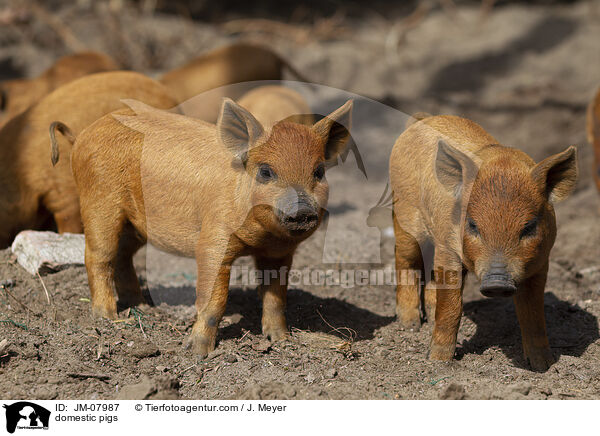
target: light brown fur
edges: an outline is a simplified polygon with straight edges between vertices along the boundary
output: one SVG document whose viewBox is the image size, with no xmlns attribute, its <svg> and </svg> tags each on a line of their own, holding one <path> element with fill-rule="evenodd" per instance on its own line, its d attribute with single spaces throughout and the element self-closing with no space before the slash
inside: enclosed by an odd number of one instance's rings
<svg viewBox="0 0 600 436">
<path fill-rule="evenodd" d="M 553 360 L 548 343 L 544 318 L 543 297 L 548 265 L 548 257 L 555 238 L 556 226 L 552 202 L 565 198 L 574 187 L 577 175 L 576 149 L 572 147 L 537 164 L 522 151 L 502 146 L 480 126 L 469 120 L 453 116 L 433 116 L 412 124 L 398 139 L 393 148 L 390 163 L 390 173 L 393 196 L 394 227 L 396 236 L 396 264 L 399 282 L 397 289 L 397 313 L 400 321 L 406 328 L 418 328 L 420 324 L 419 298 L 420 286 L 418 282 L 401 281 L 402 271 L 412 270 L 424 277 L 422 247 L 429 243 L 434 244 L 434 279 L 425 289 L 425 309 L 428 319 L 435 319 L 430 355 L 433 360 L 451 360 L 455 350 L 457 333 L 462 312 L 462 279 L 467 271 L 473 272 L 480 280 L 490 272 L 492 265 L 500 263 L 516 288 L 514 299 L 521 329 L 524 352 L 533 369 L 546 370 Z"/>
<path fill-rule="evenodd" d="M 598 89 L 594 98 L 588 106 L 587 115 L 587 121 L 586 125 L 587 131 L 587 136 L 589 143 L 593 146 L 594 152 L 593 175 L 597 188 L 600 192 L 600 89 Z"/>
<path fill-rule="evenodd" d="M 178 68 L 164 74 L 159 80 L 169 88 L 180 103 L 200 95 L 198 103 L 188 110 L 193 116 L 209 122 L 216 122 L 221 102 L 225 96 L 235 100 L 239 99 L 244 92 L 241 88 L 224 86 L 244 82 L 267 80 L 282 80 L 283 72 L 286 68 L 302 81 L 307 81 L 292 66 L 276 53 L 264 47 L 246 43 L 237 43 L 216 49 Z"/>
<path fill-rule="evenodd" d="M 93 52 L 84 52 L 60 57 L 53 65 L 37 77 L 29 79 L 18 79 L 5 81 L 0 84 L 0 99 L 3 109 L 3 113 L 0 122 L 4 122 L 22 112 L 48 94 L 59 87 L 76 79 L 89 74 L 115 70 L 119 68 L 115 61 L 105 54 Z"/>
<path fill-rule="evenodd" d="M 95 314 L 110 318 L 116 317 L 117 305 L 113 293 L 113 283 L 121 304 L 132 305 L 142 301 L 139 285 L 131 259 L 136 250 L 147 241 L 166 251 L 196 258 L 198 269 L 196 306 L 198 313 L 190 339 L 192 349 L 202 357 L 215 348 L 217 329 L 226 305 L 231 264 L 238 256 L 253 255 L 258 269 L 277 271 L 271 282 L 260 286 L 263 304 L 262 332 L 275 341 L 287 337 L 285 310 L 287 283 L 280 283 L 280 277 L 285 281 L 297 245 L 315 231 L 323 215 L 328 195 L 326 179 L 316 177 L 318 168 L 324 168 L 326 160 L 337 159 L 350 134 L 335 121 L 349 125 L 351 107 L 349 103 L 312 127 L 282 121 L 266 131 L 249 112 L 229 100 L 225 100 L 217 126 L 198 120 L 133 104 L 134 111 L 120 111 L 101 118 L 78 136 L 72 155 L 72 168 L 81 198 L 81 209 L 86 237 L 86 264 L 92 297 L 92 309 Z M 310 226 L 303 221 L 293 232 L 281 219 L 282 210 L 300 210 L 301 197 L 314 213 Z M 266 165 L 277 175 L 265 181 Z"/>
<path fill-rule="evenodd" d="M 314 123 L 314 117 L 307 103 L 304 99 L 301 94 L 294 90 L 283 86 L 273 85 L 258 87 L 244 94 L 238 101 L 239 104 L 253 114 L 257 120 L 261 122 L 264 126 L 272 126 L 278 122 L 284 120 L 301 124 L 310 125 Z"/>
<path fill-rule="evenodd" d="M 71 143 L 61 135 L 57 135 L 57 146 L 63 157 L 54 168 L 51 162 L 51 144 L 48 127 L 55 121 L 63 121 L 74 135 L 103 115 L 122 107 L 121 98 L 133 98 L 161 108 L 169 108 L 176 105 L 164 86 L 140 74 L 132 72 L 110 72 L 87 76 L 72 82 L 52 92 L 35 105 L 9 121 L 0 131 L 0 187 L 0 248 L 6 247 L 18 232 L 25 229 L 39 229 L 48 228 L 53 218 L 60 232 L 82 232 L 77 193 L 69 164 Z"/>
</svg>

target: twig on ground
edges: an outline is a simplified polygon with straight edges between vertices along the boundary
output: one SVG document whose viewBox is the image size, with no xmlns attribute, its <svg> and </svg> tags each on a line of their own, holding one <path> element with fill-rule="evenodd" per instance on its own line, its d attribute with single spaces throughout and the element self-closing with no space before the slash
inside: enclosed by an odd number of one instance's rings
<svg viewBox="0 0 600 436">
<path fill-rule="evenodd" d="M 317 312 L 325 324 L 331 328 L 333 332 L 339 333 L 341 335 L 349 342 L 352 343 L 354 340 L 356 336 L 356 331 L 348 327 L 341 327 L 337 328 L 331 325 L 323 316 L 317 308 Z M 342 332 L 346 330 L 346 333 Z"/>
<path fill-rule="evenodd" d="M 100 374 L 96 374 L 74 373 L 68 373 L 67 375 L 72 378 L 83 380 L 88 379 L 96 379 L 102 381 L 106 381 L 110 379 L 111 377 L 107 375 Z"/>
<path fill-rule="evenodd" d="M 48 290 L 39 272 L 36 272 L 39 279 L 44 289 L 48 304 L 49 304 L 50 306 L 51 302 Z"/>
</svg>

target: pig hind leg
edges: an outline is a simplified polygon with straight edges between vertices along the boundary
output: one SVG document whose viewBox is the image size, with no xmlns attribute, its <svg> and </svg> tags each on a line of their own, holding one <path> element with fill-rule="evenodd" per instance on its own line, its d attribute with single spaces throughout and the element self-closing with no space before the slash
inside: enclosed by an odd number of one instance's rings
<svg viewBox="0 0 600 436">
<path fill-rule="evenodd" d="M 114 294 L 115 282 L 115 268 L 119 254 L 120 237 L 124 222 L 124 217 L 120 211 L 97 213 L 101 209 L 99 205 L 94 206 L 86 205 L 82 208 L 86 239 L 85 254 L 85 261 L 92 301 L 92 313 L 96 316 L 112 319 L 117 318 L 117 306 Z"/>
<path fill-rule="evenodd" d="M 395 245 L 395 251 L 397 282 L 396 295 L 396 313 L 401 324 L 404 328 L 409 329 L 418 330 L 421 324 L 420 301 L 421 280 L 424 275 L 424 268 L 422 255 L 419 243 L 413 236 L 403 230 L 394 217 Z"/>
<path fill-rule="evenodd" d="M 115 281 L 116 291 L 119 299 L 118 304 L 123 307 L 132 307 L 144 303 L 144 299 L 141 290 L 138 278 L 133 263 L 133 255 L 146 243 L 142 238 L 128 221 L 123 227 L 119 242 L 119 246 L 115 262 Z"/>
</svg>

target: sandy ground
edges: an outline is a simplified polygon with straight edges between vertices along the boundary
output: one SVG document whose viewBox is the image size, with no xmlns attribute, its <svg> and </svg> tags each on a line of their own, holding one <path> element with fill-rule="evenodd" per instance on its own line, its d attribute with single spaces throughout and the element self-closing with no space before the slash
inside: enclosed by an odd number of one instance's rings
<svg viewBox="0 0 600 436">
<path fill-rule="evenodd" d="M 366 96 L 357 100 L 353 137 L 367 173 L 359 171 L 355 153 L 328 174 L 331 189 L 329 228 L 301 245 L 293 268 L 353 269 L 392 268 L 390 232 L 366 226 L 370 209 L 377 204 L 387 182 L 387 156 L 409 113 L 417 111 L 463 115 L 477 121 L 504 144 L 521 148 L 537 160 L 575 144 L 579 150 L 580 178 L 575 195 L 557 206 L 558 236 L 551 257 L 545 304 L 550 343 L 557 362 L 545 373 L 531 372 L 522 358 L 520 335 L 512 301 L 482 298 L 472 280 L 467 285 L 456 358 L 452 363 L 429 362 L 426 357 L 432 327 L 426 323 L 419 332 L 402 331 L 395 319 L 395 302 L 393 286 L 324 286 L 297 284 L 289 291 L 287 316 L 292 338 L 288 342 L 270 343 L 260 335 L 260 305 L 253 286 L 232 285 L 227 311 L 220 328 L 218 348 L 206 361 L 200 361 L 182 347 L 194 318 L 194 261 L 168 257 L 149 249 L 137 254 L 136 263 L 148 267 L 139 273 L 156 305 L 122 313 L 119 322 L 92 319 L 89 313 L 89 292 L 85 268 L 73 268 L 42 278 L 51 299 L 49 304 L 41 281 L 18 266 L 8 250 L 0 252 L 0 338 L 10 343 L 0 357 L 0 391 L 3 398 L 73 399 L 149 398 L 256 399 L 419 399 L 454 398 L 485 399 L 600 399 L 600 333 L 600 232 L 598 228 L 599 198 L 591 183 L 591 150 L 585 139 L 585 106 L 600 81 L 600 8 L 597 2 L 580 2 L 567 6 L 500 6 L 484 21 L 476 7 L 460 7 L 454 16 L 441 10 L 431 11 L 419 25 L 402 36 L 402 20 L 395 29 L 388 19 L 366 10 L 361 18 L 341 18 L 339 37 L 319 37 L 319 32 L 303 41 L 279 35 L 267 41 L 317 83 L 336 89 L 300 87 L 317 112 L 324 113 L 353 94 Z M 130 62 L 128 66 L 155 74 L 232 38 L 224 26 L 191 21 L 158 13 L 136 17 L 126 9 L 118 21 L 109 21 L 104 7 L 74 6 L 57 10 L 79 41 Z M 67 50 L 47 26 L 34 20 L 32 25 L 5 26 L 0 32 L 0 58 L 5 71 L 35 75 Z M 122 32 L 108 35 L 103 27 L 112 22 Z M 391 42 L 399 34 L 398 50 Z M 241 259 L 238 266 L 249 265 L 248 259 Z"/>
</svg>

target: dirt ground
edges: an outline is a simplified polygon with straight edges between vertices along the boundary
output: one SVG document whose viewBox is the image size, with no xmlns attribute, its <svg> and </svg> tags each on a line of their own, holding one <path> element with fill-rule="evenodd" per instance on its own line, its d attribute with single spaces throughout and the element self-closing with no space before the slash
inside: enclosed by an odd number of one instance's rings
<svg viewBox="0 0 600 436">
<path fill-rule="evenodd" d="M 202 362 L 182 347 L 194 319 L 193 261 L 164 256 L 149 249 L 138 254 L 136 260 L 155 305 L 121 313 L 119 322 L 91 319 L 86 271 L 81 266 L 38 278 L 30 275 L 16 263 L 9 250 L 0 251 L 0 341 L 7 339 L 8 346 L 0 355 L 0 397 L 50 399 L 174 398 L 200 399 L 600 399 L 600 265 L 599 196 L 591 182 L 591 149 L 585 138 L 585 107 L 600 82 L 600 2 L 581 1 L 562 5 L 499 5 L 483 16 L 477 2 L 458 3 L 457 11 L 433 8 L 417 22 L 408 7 L 388 15 L 376 9 L 296 19 L 255 33 L 232 13 L 209 22 L 184 18 L 185 14 L 135 10 L 126 2 L 82 2 L 53 9 L 61 23 L 68 23 L 68 33 L 58 33 L 39 15 L 0 4 L 0 19 L 10 23 L 0 27 L 0 72 L 3 77 L 38 74 L 58 56 L 81 46 L 109 52 L 127 67 L 155 74 L 232 39 L 248 38 L 270 44 L 316 83 L 330 87 L 311 91 L 311 103 L 330 109 L 349 96 L 336 88 L 375 99 L 357 99 L 353 136 L 368 176 L 359 171 L 354 153 L 328 176 L 331 187 L 329 228 L 304 243 L 294 260 L 294 268 L 392 268 L 390 229 L 368 227 L 365 220 L 385 189 L 388 154 L 408 115 L 417 111 L 462 115 L 477 121 L 504 144 L 521 148 L 537 160 L 576 144 L 579 150 L 580 179 L 575 194 L 557 206 L 558 236 L 552 253 L 545 302 L 549 340 L 557 362 L 545 374 L 531 371 L 522 357 L 520 334 L 512 300 L 483 298 L 472 279 L 467 285 L 456 358 L 452 363 L 429 362 L 426 357 L 432 328 L 426 323 L 419 332 L 403 331 L 395 320 L 395 299 L 393 286 L 294 285 L 289 291 L 287 317 L 292 336 L 290 341 L 272 344 L 260 335 L 260 306 L 254 287 L 237 285 L 231 287 L 226 315 L 220 327 L 217 350 Z M 315 22 L 312 32 L 305 22 Z"/>
</svg>

